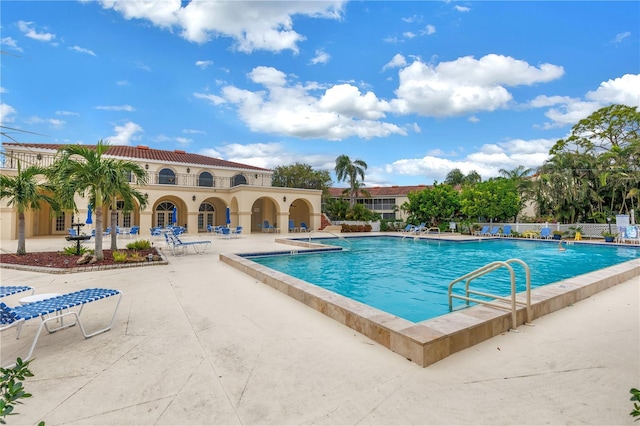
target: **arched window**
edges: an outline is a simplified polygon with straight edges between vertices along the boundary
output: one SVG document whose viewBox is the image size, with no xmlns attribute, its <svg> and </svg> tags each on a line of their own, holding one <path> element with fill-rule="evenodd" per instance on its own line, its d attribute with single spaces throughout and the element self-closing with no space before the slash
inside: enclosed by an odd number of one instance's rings
<svg viewBox="0 0 640 426">
<path fill-rule="evenodd" d="M 214 180 L 212 174 L 208 172 L 203 172 L 199 175 L 198 180 L 198 186 L 207 187 L 213 187 L 214 185 Z"/>
<path fill-rule="evenodd" d="M 166 169 L 162 169 L 159 173 L 159 184 L 168 184 L 175 185 L 176 183 L 175 178 L 175 174 L 171 169 L 165 168 Z"/>
<path fill-rule="evenodd" d="M 245 176 L 241 175 L 243 174 L 237 174 L 239 175 L 235 175 L 232 180 L 232 186 L 235 186 L 245 184 L 247 183 Z"/>
</svg>

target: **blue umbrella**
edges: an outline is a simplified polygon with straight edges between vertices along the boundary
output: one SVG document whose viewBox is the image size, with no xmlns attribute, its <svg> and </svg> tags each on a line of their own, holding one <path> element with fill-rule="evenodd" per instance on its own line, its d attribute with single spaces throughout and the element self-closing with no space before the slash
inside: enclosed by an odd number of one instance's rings
<svg viewBox="0 0 640 426">
<path fill-rule="evenodd" d="M 177 221 L 177 207 L 175 206 L 174 205 L 172 219 L 172 223 L 175 225 Z"/>
<path fill-rule="evenodd" d="M 87 215 L 86 224 L 92 224 L 92 208 L 90 204 L 88 206 L 88 210 Z"/>
<path fill-rule="evenodd" d="M 231 222 L 230 213 L 230 209 L 228 206 L 226 209 L 226 222 L 228 226 Z"/>
</svg>

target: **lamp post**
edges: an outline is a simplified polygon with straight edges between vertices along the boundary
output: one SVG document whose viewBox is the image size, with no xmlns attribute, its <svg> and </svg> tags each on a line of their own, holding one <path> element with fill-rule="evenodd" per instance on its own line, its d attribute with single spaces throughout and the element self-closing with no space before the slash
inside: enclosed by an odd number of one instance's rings
<svg viewBox="0 0 640 426">
<path fill-rule="evenodd" d="M 609 233 L 610 234 L 612 233 L 611 224 L 611 219 L 612 218 L 608 217 L 607 218 Z"/>
</svg>

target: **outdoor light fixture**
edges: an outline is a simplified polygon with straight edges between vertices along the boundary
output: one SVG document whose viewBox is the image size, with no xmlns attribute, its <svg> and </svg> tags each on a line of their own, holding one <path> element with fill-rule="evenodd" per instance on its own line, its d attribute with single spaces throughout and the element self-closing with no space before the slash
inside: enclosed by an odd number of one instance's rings
<svg viewBox="0 0 640 426">
<path fill-rule="evenodd" d="M 285 195 L 283 198 L 283 202 L 286 202 L 287 199 Z"/>
<path fill-rule="evenodd" d="M 196 201 L 196 197 L 194 194 L 192 197 L 193 202 L 194 201 Z"/>
<path fill-rule="evenodd" d="M 147 163 L 145 166 L 146 171 L 147 170 L 149 169 L 149 165 Z"/>
<path fill-rule="evenodd" d="M 186 171 L 188 173 L 190 173 L 190 168 L 187 168 Z"/>
</svg>

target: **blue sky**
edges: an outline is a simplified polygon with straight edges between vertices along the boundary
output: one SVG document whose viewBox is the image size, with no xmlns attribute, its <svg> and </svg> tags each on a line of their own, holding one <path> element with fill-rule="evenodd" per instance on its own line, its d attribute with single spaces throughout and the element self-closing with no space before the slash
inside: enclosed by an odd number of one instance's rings
<svg viewBox="0 0 640 426">
<path fill-rule="evenodd" d="M 300 162 L 333 172 L 336 157 L 344 154 L 367 163 L 365 186 L 430 184 L 443 180 L 450 169 L 475 170 L 485 179 L 521 165 L 535 169 L 545 161 L 550 147 L 578 121 L 597 109 L 615 102 L 640 107 L 640 2 L 537 1 L 533 2 L 343 1 L 232 1 L 3 1 L 1 5 L 1 43 L 0 118 L 2 125 L 32 131 L 43 135 L 13 134 L 23 142 L 95 144 L 101 138 L 116 144 L 141 145 L 170 150 L 179 149 L 267 168 Z"/>
</svg>

